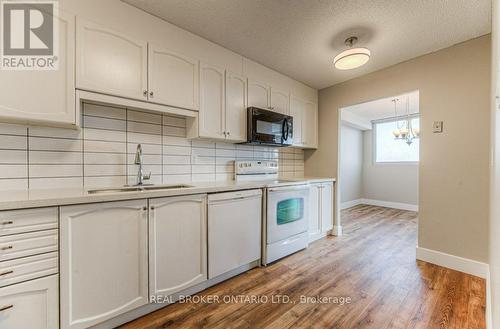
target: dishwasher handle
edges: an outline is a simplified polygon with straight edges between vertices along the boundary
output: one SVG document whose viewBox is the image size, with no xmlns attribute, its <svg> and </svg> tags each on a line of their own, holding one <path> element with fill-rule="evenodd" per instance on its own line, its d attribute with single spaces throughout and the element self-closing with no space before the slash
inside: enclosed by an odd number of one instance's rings
<svg viewBox="0 0 500 329">
<path fill-rule="evenodd" d="M 208 203 L 214 203 L 226 201 L 246 199 L 257 198 L 261 198 L 262 196 L 262 192 L 259 188 L 258 190 L 247 190 L 231 192 L 220 193 L 210 194 L 208 196 Z"/>
</svg>

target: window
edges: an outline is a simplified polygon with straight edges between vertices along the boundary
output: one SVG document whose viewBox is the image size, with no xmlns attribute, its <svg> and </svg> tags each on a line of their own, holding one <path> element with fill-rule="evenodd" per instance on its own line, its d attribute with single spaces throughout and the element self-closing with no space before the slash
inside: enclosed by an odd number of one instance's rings
<svg viewBox="0 0 500 329">
<path fill-rule="evenodd" d="M 389 121 L 385 121 L 374 123 L 374 142 L 375 162 L 419 162 L 419 139 L 414 139 L 412 143 L 409 145 L 402 140 L 396 140 L 392 132 L 397 129 L 397 125 L 396 120 L 391 120 Z M 419 128 L 419 117 L 414 117 L 411 122 L 413 128 Z"/>
</svg>

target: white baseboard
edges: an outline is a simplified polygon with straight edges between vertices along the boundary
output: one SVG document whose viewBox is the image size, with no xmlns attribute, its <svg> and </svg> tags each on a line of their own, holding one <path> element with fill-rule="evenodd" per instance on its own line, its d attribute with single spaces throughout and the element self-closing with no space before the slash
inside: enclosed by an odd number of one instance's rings
<svg viewBox="0 0 500 329">
<path fill-rule="evenodd" d="M 349 208 L 356 206 L 360 204 L 363 204 L 363 199 L 355 199 L 350 201 L 342 202 L 340 207 L 341 209 L 341 210 Z"/>
<path fill-rule="evenodd" d="M 342 226 L 340 226 L 334 225 L 332 231 L 331 229 L 331 234 L 335 236 L 342 236 L 343 232 Z"/>
<path fill-rule="evenodd" d="M 418 211 L 418 205 L 404 203 L 394 202 L 370 199 L 360 199 L 362 200 L 361 204 L 365 204 L 370 205 L 385 207 L 397 209 L 412 211 Z"/>
<path fill-rule="evenodd" d="M 416 253 L 416 258 L 423 261 L 469 274 L 483 278 L 487 279 L 489 271 L 489 266 L 488 264 L 473 260 L 433 250 L 420 247 L 417 246 Z"/>
</svg>

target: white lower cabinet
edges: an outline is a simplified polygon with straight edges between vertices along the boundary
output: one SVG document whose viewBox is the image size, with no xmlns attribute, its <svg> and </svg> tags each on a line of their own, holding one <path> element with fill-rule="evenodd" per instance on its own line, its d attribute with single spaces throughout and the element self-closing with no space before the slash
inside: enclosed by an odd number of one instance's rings
<svg viewBox="0 0 500 329">
<path fill-rule="evenodd" d="M 250 190 L 233 192 L 213 194 L 209 196 L 208 205 L 208 214 L 209 278 L 211 279 L 232 270 L 260 259 L 261 253 L 262 197 L 262 190 Z"/>
<path fill-rule="evenodd" d="M 60 207 L 60 233 L 61 317 L 61 328 L 87 328 L 148 303 L 147 204 L 147 200 L 134 200 Z"/>
<path fill-rule="evenodd" d="M 52 275 L 46 277 L 8 286 L 0 289 L 0 328 L 13 329 L 21 328 L 38 329 L 52 329 L 59 328 L 59 303 L 58 305 L 59 293 L 58 288 L 59 284 L 57 275 Z"/>
<path fill-rule="evenodd" d="M 333 228 L 333 182 L 323 182 L 311 184 L 310 191 L 310 201 L 309 224 L 309 240 L 312 241 L 316 240 L 322 237 Z"/>
<path fill-rule="evenodd" d="M 167 296 L 185 289 L 207 280 L 207 229 L 206 206 L 206 195 L 196 195 L 150 199 L 149 226 L 149 276 L 150 282 L 149 287 L 151 296 Z"/>
</svg>

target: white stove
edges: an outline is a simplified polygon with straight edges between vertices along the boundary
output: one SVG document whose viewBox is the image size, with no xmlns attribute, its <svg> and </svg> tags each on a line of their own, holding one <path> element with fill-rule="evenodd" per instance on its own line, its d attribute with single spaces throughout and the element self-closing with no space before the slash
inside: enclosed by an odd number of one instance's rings
<svg viewBox="0 0 500 329">
<path fill-rule="evenodd" d="M 305 182 L 282 179 L 278 177 L 278 162 L 265 160 L 259 161 L 253 161 L 235 161 L 235 180 L 240 181 L 266 181 L 264 216 L 262 246 L 263 253 L 262 257 L 262 261 L 264 265 L 268 264 L 302 249 L 307 248 L 308 244 L 308 232 L 309 185 Z"/>
</svg>

